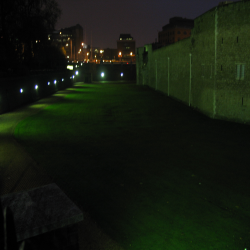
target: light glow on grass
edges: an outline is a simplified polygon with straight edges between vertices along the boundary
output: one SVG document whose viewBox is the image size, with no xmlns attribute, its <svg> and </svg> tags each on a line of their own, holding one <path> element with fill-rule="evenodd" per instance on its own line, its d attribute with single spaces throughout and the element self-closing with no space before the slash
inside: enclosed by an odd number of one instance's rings
<svg viewBox="0 0 250 250">
<path fill-rule="evenodd" d="M 38 85 L 35 85 L 35 89 L 37 90 L 38 89 Z"/>
<path fill-rule="evenodd" d="M 56 82 L 58 81 L 54 80 L 54 84 L 58 83 Z"/>
<path fill-rule="evenodd" d="M 105 75 L 103 71 L 101 74 L 101 77 L 104 77 Z"/>
<path fill-rule="evenodd" d="M 23 93 L 23 89 L 21 87 L 20 92 L 21 93 Z"/>
</svg>

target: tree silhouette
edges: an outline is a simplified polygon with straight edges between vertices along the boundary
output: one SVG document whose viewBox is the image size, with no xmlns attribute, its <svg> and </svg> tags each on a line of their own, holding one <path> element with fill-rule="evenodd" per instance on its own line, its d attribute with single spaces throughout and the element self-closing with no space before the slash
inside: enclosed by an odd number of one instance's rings
<svg viewBox="0 0 250 250">
<path fill-rule="evenodd" d="M 56 0 L 11 0 L 13 1 L 5 0 L 1 0 L 0 11 L 0 19 L 1 45 L 4 49 L 4 53 L 3 57 L 5 62 L 9 62 L 13 65 L 14 62 L 24 62 L 29 64 L 34 56 L 34 47 L 37 42 L 46 43 L 48 39 L 47 33 L 54 29 L 56 23 L 61 14 L 61 10 Z"/>
</svg>

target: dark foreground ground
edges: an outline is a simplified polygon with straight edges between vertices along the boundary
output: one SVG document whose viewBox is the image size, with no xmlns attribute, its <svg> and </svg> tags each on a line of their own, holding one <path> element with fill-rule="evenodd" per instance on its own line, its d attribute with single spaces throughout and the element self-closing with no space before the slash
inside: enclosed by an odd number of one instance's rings
<svg viewBox="0 0 250 250">
<path fill-rule="evenodd" d="M 150 88 L 133 84 L 104 83 L 86 84 L 78 83 L 78 85 L 70 89 L 70 94 L 36 114 L 23 120 L 15 129 L 15 138 L 27 150 L 39 167 L 43 168 L 51 179 L 83 210 L 86 216 L 85 224 L 82 225 L 81 244 L 87 249 L 162 249 L 173 250 L 230 249 L 235 250 L 250 247 L 250 184 L 249 180 L 250 154 L 250 131 L 249 126 L 210 119 Z"/>
</svg>

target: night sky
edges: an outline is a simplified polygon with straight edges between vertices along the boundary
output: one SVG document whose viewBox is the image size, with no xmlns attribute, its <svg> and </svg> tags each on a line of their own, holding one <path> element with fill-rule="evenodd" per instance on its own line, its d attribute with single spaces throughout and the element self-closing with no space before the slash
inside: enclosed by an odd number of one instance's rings
<svg viewBox="0 0 250 250">
<path fill-rule="evenodd" d="M 56 29 L 64 28 L 80 24 L 86 32 L 87 44 L 91 44 L 91 30 L 92 32 L 92 43 L 93 47 L 108 48 L 115 48 L 117 47 L 116 43 L 121 33 L 130 33 L 136 42 L 136 47 L 140 47 L 146 44 L 155 42 L 155 40 L 158 36 L 158 31 L 162 30 L 162 26 L 163 26 L 169 23 L 169 18 L 176 16 L 190 19 L 194 19 L 219 4 L 223 0 L 127 0 L 123 1 L 119 0 L 57 0 L 62 10 L 62 14 L 56 25 Z"/>
</svg>

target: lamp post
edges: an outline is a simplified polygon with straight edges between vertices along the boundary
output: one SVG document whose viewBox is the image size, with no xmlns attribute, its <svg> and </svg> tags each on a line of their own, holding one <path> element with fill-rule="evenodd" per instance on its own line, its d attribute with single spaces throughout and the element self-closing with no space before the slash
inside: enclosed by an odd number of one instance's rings
<svg viewBox="0 0 250 250">
<path fill-rule="evenodd" d="M 103 63 L 103 56 L 104 50 L 100 50 L 101 58 L 100 59 L 100 63 Z"/>
</svg>

